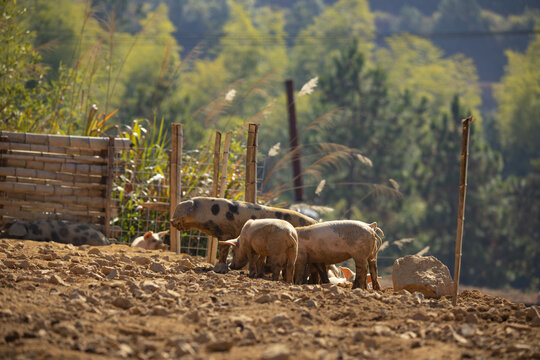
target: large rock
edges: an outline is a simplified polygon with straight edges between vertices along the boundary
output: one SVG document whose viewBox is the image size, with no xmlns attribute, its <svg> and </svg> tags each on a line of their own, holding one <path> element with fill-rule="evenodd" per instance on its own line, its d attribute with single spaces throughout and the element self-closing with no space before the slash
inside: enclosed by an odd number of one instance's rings
<svg viewBox="0 0 540 360">
<path fill-rule="evenodd" d="M 446 266 L 436 258 L 432 256 L 426 256 L 410 255 L 398 259 L 393 263 L 392 276 L 394 291 L 398 291 L 402 289 L 406 289 L 412 293 L 416 291 L 423 293 L 426 297 L 437 298 L 447 295 L 451 295 L 453 291 L 453 282 L 448 267 Z"/>
</svg>

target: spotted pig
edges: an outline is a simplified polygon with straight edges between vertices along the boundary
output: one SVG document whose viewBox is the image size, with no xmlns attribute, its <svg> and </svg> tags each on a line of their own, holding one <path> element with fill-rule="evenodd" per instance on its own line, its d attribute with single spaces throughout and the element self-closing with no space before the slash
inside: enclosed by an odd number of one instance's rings
<svg viewBox="0 0 540 360">
<path fill-rule="evenodd" d="M 81 224 L 55 220 L 16 220 L 8 225 L 3 235 L 12 238 L 39 241 L 52 241 L 62 243 L 69 243 L 75 245 L 82 245 L 86 244 L 94 246 L 108 245 L 109 241 L 102 233 L 92 226 L 87 224 Z"/>
<path fill-rule="evenodd" d="M 178 204 L 171 221 L 172 225 L 181 230 L 196 229 L 204 233 L 217 238 L 221 241 L 235 238 L 239 236 L 242 228 L 249 219 L 254 219 L 273 218 L 282 219 L 292 224 L 294 227 L 315 224 L 316 221 L 298 212 L 286 209 L 271 207 L 240 201 L 231 201 L 226 199 L 206 197 L 196 197 Z M 228 269 L 226 262 L 230 246 L 221 244 L 220 247 L 220 253 L 218 262 L 214 268 L 214 272 L 226 273 Z"/>
</svg>

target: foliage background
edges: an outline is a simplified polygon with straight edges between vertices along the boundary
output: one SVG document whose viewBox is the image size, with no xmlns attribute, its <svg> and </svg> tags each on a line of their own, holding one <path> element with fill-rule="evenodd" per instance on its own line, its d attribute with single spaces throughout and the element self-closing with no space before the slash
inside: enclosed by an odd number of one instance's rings
<svg viewBox="0 0 540 360">
<path fill-rule="evenodd" d="M 240 131 L 247 122 L 260 122 L 259 149 L 265 158 L 259 187 L 266 202 L 292 203 L 292 182 L 283 81 L 292 78 L 298 90 L 309 81 L 310 91 L 296 98 L 303 168 L 305 203 L 334 209 L 322 215 L 324 219 L 351 218 L 377 222 L 386 232 L 388 245 L 379 257 L 385 266 L 399 256 L 420 252 L 435 255 L 452 269 L 457 211 L 461 118 L 474 115 L 465 228 L 462 284 L 538 289 L 540 285 L 540 159 L 540 49 L 540 5 L 532 1 L 441 0 L 429 2 L 417 1 L 317 0 L 276 1 L 260 0 L 132 0 L 57 0 L 2 0 L 0 4 L 0 129 L 7 130 L 67 134 L 134 136 L 125 130 L 147 122 L 146 133 L 182 121 L 187 147 L 204 149 L 214 131 Z M 149 135 L 149 148 L 169 146 L 165 131 L 158 136 Z"/>
</svg>

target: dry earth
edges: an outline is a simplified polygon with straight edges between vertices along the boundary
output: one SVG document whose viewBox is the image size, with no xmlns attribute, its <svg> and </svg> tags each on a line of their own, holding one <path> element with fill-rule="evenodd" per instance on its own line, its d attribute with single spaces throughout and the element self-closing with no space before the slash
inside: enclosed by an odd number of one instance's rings
<svg viewBox="0 0 540 360">
<path fill-rule="evenodd" d="M 484 359 L 540 358 L 540 320 L 537 309 L 472 290 L 462 292 L 455 308 L 448 299 L 433 300 L 403 291 L 395 294 L 390 286 L 379 292 L 315 285 L 294 286 L 264 279 L 250 280 L 243 271 L 232 271 L 225 275 L 216 274 L 200 259 L 168 252 L 135 250 L 123 245 L 93 247 L 1 239 L 0 247 L 0 359 L 103 359 L 122 358 L 145 359 L 374 359 Z"/>
</svg>

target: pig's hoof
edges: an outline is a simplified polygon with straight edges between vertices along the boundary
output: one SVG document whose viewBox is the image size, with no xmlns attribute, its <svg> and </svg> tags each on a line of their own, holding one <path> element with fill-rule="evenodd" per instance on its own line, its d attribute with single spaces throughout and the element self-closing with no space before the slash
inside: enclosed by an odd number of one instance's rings
<svg viewBox="0 0 540 360">
<path fill-rule="evenodd" d="M 229 269 L 228 268 L 227 264 L 223 263 L 217 263 L 214 267 L 213 271 L 217 273 L 219 273 L 223 274 L 227 273 Z"/>
</svg>

